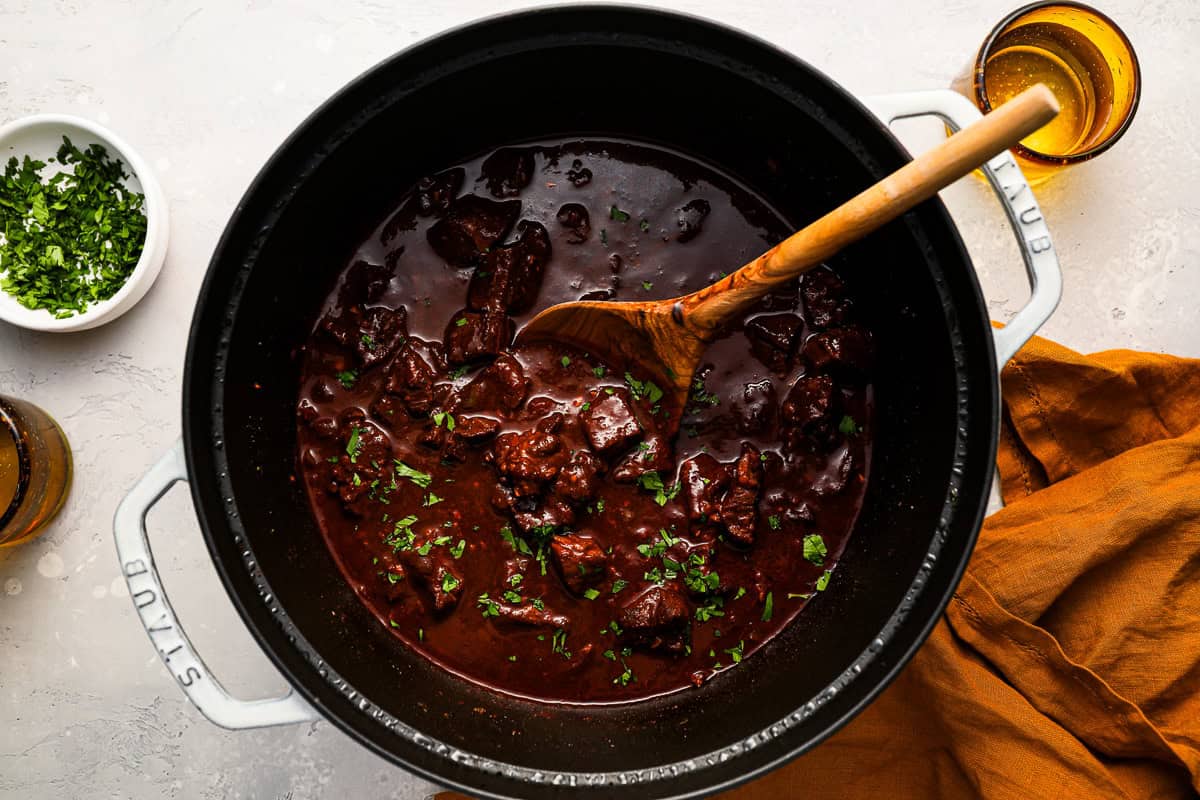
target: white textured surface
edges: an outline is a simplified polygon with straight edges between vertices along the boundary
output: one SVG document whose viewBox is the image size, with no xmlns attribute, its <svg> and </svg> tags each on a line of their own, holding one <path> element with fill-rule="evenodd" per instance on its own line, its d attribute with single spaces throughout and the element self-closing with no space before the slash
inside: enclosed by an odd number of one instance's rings
<svg viewBox="0 0 1200 800">
<path fill-rule="evenodd" d="M 301 119 L 345 82 L 394 51 L 452 25 L 521 5 L 500 0 L 450 3 L 324 2 L 73 2 L 69 0 L 0 0 L 0 120 L 55 110 L 92 117 L 126 137 L 157 169 L 172 210 L 171 248 L 160 280 L 140 306 L 109 326 L 83 334 L 39 335 L 0 326 L 0 391 L 39 402 L 62 422 L 74 446 L 78 475 L 67 508 L 39 541 L 0 552 L 0 798 L 213 798 L 422 797 L 432 788 L 367 753 L 327 724 L 231 734 L 206 723 L 188 704 L 158 661 L 123 590 L 109 526 L 119 497 L 180 433 L 180 379 L 188 319 L 213 245 L 238 198 L 262 162 Z M 1063 174 L 1038 192 L 1064 266 L 1065 301 L 1044 333 L 1080 350 L 1128 347 L 1200 356 L 1200 101 L 1195 73 L 1200 7 L 1194 0 L 1097 0 L 1128 31 L 1142 59 L 1144 90 L 1138 119 L 1121 143 L 1103 157 Z M 943 86 L 965 64 L 986 32 L 1017 0 L 861 0 L 852 8 L 845 3 L 695 0 L 673 6 L 739 26 L 796 53 L 860 94 Z M 195 643 L 229 687 L 248 696 L 266 696 L 282 685 L 237 620 L 203 548 L 187 492 L 177 488 L 151 515 L 152 534 L 172 600 Z M 967 179 L 946 193 L 998 318 L 1020 307 L 1025 291 L 1020 264 L 999 210 L 982 183 Z M 914 145 L 937 131 L 920 126 L 903 134 Z"/>
</svg>

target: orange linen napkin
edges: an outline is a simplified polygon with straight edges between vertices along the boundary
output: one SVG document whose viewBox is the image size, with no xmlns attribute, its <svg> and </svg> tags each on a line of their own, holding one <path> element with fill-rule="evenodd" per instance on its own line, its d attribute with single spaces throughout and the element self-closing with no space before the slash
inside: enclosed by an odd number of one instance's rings
<svg viewBox="0 0 1200 800">
<path fill-rule="evenodd" d="M 823 800 L 827 798 L 983 798 L 1008 800 L 1195 797 L 1200 788 L 1200 361 L 1121 350 L 1085 356 L 1037 338 L 1020 352 L 1003 374 L 1004 421 L 999 458 L 1005 508 L 988 519 L 964 579 L 941 621 L 907 668 L 876 702 L 819 748 L 754 783 L 720 796 L 722 800 Z"/>
</svg>

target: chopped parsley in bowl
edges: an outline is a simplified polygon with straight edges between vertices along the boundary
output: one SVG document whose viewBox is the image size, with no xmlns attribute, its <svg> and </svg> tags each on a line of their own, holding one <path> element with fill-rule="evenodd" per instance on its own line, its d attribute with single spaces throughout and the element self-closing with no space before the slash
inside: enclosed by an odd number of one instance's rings
<svg viewBox="0 0 1200 800">
<path fill-rule="evenodd" d="M 111 133 L 83 119 L 45 115 L 18 121 L 0 128 L 0 319 L 37 330 L 78 330 L 93 327 L 124 313 L 144 295 L 160 269 L 165 254 L 167 222 L 161 191 L 141 159 Z"/>
</svg>

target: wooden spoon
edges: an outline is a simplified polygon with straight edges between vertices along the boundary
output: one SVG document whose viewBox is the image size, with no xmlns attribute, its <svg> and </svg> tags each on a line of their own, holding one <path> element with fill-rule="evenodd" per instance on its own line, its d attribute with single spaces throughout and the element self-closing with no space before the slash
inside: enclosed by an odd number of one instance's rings
<svg viewBox="0 0 1200 800">
<path fill-rule="evenodd" d="M 708 343 L 718 335 L 722 327 L 776 287 L 798 276 L 922 202 L 1049 122 L 1060 110 L 1052 91 L 1038 83 L 917 158 L 716 283 L 684 296 L 665 300 L 638 302 L 576 301 L 556 305 L 539 313 L 518 333 L 518 345 L 539 339 L 567 342 L 641 378 L 649 377 L 664 387 L 664 405 L 675 425 L 687 400 L 693 374 Z"/>
</svg>

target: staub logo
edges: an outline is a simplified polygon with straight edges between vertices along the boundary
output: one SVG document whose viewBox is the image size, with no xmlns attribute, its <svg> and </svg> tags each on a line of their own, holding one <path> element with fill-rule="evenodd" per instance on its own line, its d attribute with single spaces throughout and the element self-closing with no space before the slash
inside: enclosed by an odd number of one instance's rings
<svg viewBox="0 0 1200 800">
<path fill-rule="evenodd" d="M 195 664 L 185 646 L 185 642 L 173 623 L 173 617 L 163 601 L 162 591 L 154 574 L 143 559 L 138 558 L 125 562 L 122 568 L 139 615 L 151 639 L 171 673 L 185 690 L 203 678 L 203 673 Z M 171 663 L 174 656 L 177 663 Z"/>
</svg>

